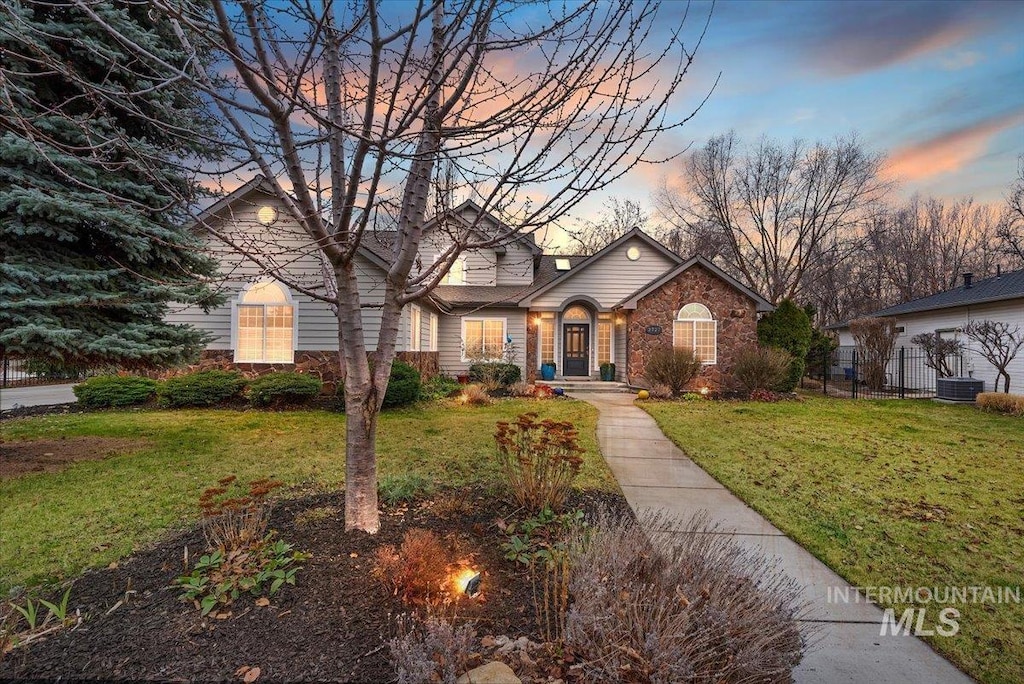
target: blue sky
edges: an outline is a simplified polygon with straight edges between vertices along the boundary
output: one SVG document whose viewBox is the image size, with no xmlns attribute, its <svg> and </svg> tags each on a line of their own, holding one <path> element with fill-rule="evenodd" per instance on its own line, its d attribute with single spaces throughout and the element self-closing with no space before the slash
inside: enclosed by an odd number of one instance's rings
<svg viewBox="0 0 1024 684">
<path fill-rule="evenodd" d="M 925 193 L 948 197 L 971 195 L 983 202 L 1000 202 L 1016 173 L 1018 155 L 1024 153 L 1024 2 L 1005 0 L 991 2 L 823 1 L 808 0 L 783 2 L 728 0 L 715 4 L 710 27 L 693 66 L 684 97 L 677 103 L 678 113 L 693 107 L 721 73 L 717 89 L 691 122 L 658 142 L 664 151 L 680 150 L 732 129 L 744 140 L 753 141 L 763 135 L 784 139 L 826 139 L 856 131 L 868 147 L 891 157 L 887 172 L 901 181 L 900 194 Z M 646 200 L 661 176 L 676 176 L 676 163 L 634 172 L 614 185 L 605 196 L 587 202 L 590 212 L 608 195 Z M 696 3 L 691 6 L 691 33 L 696 33 L 711 4 Z M 686 3 L 667 0 L 661 11 L 676 14 L 685 11 Z"/>
</svg>

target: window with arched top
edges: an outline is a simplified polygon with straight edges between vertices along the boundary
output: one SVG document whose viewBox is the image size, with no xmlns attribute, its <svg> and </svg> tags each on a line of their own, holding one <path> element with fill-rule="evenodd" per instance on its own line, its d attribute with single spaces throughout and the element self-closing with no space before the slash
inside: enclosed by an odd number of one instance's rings
<svg viewBox="0 0 1024 684">
<path fill-rule="evenodd" d="M 575 305 L 566 309 L 562 316 L 563 320 L 568 321 L 590 321 L 590 314 L 583 306 Z"/>
<path fill-rule="evenodd" d="M 699 303 L 689 303 L 680 309 L 673 326 L 673 346 L 679 348 L 690 348 L 694 350 L 703 364 L 717 364 L 717 323 L 708 307 Z"/>
<path fill-rule="evenodd" d="M 253 284 L 243 291 L 235 308 L 236 321 L 235 350 L 235 361 L 254 363 L 294 363 L 295 333 L 295 305 L 287 288 L 275 281 L 264 281 Z"/>
</svg>

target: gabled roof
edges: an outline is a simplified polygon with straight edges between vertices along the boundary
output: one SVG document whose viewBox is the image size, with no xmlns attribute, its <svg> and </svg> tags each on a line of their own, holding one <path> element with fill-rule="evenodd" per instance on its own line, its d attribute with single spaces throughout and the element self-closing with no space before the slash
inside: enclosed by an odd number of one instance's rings
<svg viewBox="0 0 1024 684">
<path fill-rule="evenodd" d="M 199 213 L 195 222 L 195 227 L 204 224 L 206 220 L 214 216 L 251 193 L 256 192 L 269 196 L 275 196 L 274 190 L 263 175 L 256 176 L 221 198 Z"/>
<path fill-rule="evenodd" d="M 532 282 L 528 284 L 487 286 L 457 285 L 439 285 L 431 292 L 445 303 L 455 307 L 474 306 L 518 306 L 519 300 L 539 287 L 544 285 L 562 273 L 555 268 L 555 259 L 568 259 L 573 266 L 584 261 L 587 257 L 576 256 L 568 257 L 549 255 L 543 255 L 540 260 Z"/>
<path fill-rule="evenodd" d="M 681 263 L 681 258 L 661 243 L 638 228 L 634 228 L 599 251 L 583 260 L 578 264 L 573 264 L 572 268 L 566 271 L 559 272 L 556 277 L 544 285 L 534 290 L 520 301 L 520 306 L 528 306 L 531 300 L 572 277 L 598 261 L 612 251 L 631 239 L 640 239 L 675 263 Z"/>
<path fill-rule="evenodd" d="M 961 285 L 952 289 L 878 310 L 865 316 L 872 317 L 885 317 L 987 303 L 1024 298 L 1024 268 L 977 281 L 968 288 Z M 848 321 L 828 326 L 828 329 L 844 328 L 848 326 Z"/>
<path fill-rule="evenodd" d="M 639 300 L 653 292 L 680 274 L 693 267 L 699 265 L 720 278 L 756 302 L 758 312 L 768 312 L 776 309 L 771 303 L 753 290 L 747 287 L 715 265 L 710 261 L 699 255 L 695 255 L 625 298 L 611 308 L 635 309 Z"/>
<path fill-rule="evenodd" d="M 542 250 L 537 244 L 532 232 L 524 234 L 519 233 L 511 228 L 492 213 L 484 211 L 482 207 L 472 200 L 467 200 L 448 212 L 467 228 L 473 230 L 486 239 L 492 237 L 483 232 L 479 227 L 473 228 L 472 223 L 460 215 L 465 208 L 471 209 L 478 215 L 486 215 L 503 231 L 510 233 L 518 233 L 509 241 L 514 242 L 519 242 L 526 246 L 534 256 L 542 255 Z M 424 232 L 438 222 L 436 216 L 424 223 Z M 497 253 L 504 253 L 504 246 L 500 244 L 492 248 Z"/>
</svg>

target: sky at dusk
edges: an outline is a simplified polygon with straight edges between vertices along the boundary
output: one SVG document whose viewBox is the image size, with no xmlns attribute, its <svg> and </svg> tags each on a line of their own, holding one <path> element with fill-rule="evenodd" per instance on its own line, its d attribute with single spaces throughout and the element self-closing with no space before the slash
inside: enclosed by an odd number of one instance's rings
<svg viewBox="0 0 1024 684">
<path fill-rule="evenodd" d="M 856 132 L 870 149 L 889 155 L 887 173 L 901 180 L 900 194 L 927 193 L 950 198 L 971 195 L 983 202 L 1000 202 L 1017 171 L 1017 157 L 1024 152 L 1024 1 L 1000 0 L 990 2 L 824 1 L 802 0 L 784 2 L 725 0 L 714 5 L 710 25 L 685 86 L 687 95 L 677 101 L 677 114 L 692 110 L 720 75 L 718 86 L 691 122 L 658 141 L 664 151 L 677 151 L 733 129 L 745 141 L 754 141 L 762 135 L 788 140 L 798 137 L 813 141 Z M 604 196 L 590 198 L 581 213 L 593 212 L 609 194 L 646 202 L 661 176 L 673 177 L 678 161 L 665 166 L 636 170 L 615 184 Z M 689 7 L 689 35 L 696 37 L 712 5 L 695 3 Z M 661 11 L 676 14 L 687 10 L 686 3 L 666 0 Z"/>
</svg>

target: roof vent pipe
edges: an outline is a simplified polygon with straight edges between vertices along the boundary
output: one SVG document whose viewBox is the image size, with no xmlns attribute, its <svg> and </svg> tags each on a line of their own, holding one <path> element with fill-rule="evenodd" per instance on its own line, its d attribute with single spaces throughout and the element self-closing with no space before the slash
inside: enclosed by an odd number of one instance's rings
<svg viewBox="0 0 1024 684">
<path fill-rule="evenodd" d="M 1001 276 L 1001 264 L 997 264 L 996 267 L 996 278 L 1000 278 Z"/>
<path fill-rule="evenodd" d="M 962 274 L 963 281 L 965 289 L 969 289 L 972 287 L 973 273 L 967 272 Z"/>
</svg>

